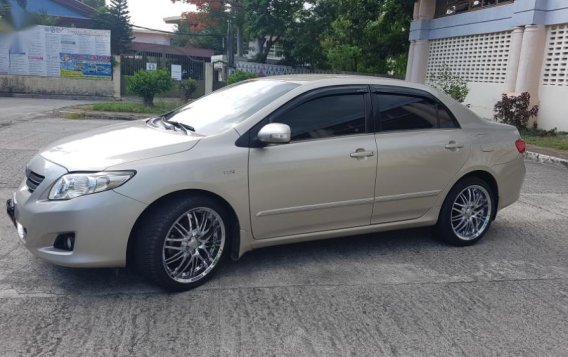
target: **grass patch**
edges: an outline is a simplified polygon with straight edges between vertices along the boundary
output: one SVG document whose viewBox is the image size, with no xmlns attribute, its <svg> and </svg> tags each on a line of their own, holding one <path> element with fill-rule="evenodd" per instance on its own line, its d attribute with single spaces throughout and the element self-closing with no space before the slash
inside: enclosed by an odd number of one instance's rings
<svg viewBox="0 0 568 357">
<path fill-rule="evenodd" d="M 544 135 L 540 132 L 528 131 L 523 131 L 521 134 L 526 143 L 538 146 L 560 150 L 568 152 L 568 134 L 564 133 L 560 133 L 553 135 Z"/>
<path fill-rule="evenodd" d="M 63 114 L 65 119 L 77 120 L 84 119 L 86 116 L 84 112 L 68 112 Z"/>
<path fill-rule="evenodd" d="M 181 106 L 181 103 L 176 101 L 177 102 L 158 102 L 152 107 L 146 107 L 143 103 L 129 102 L 119 102 L 97 103 L 93 104 L 90 109 L 94 111 L 121 112 L 135 113 L 152 114 L 163 114 L 171 111 Z"/>
</svg>

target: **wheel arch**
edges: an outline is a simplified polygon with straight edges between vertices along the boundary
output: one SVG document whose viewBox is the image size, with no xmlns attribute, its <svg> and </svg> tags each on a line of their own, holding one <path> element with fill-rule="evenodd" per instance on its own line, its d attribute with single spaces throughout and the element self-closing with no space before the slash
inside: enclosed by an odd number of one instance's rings
<svg viewBox="0 0 568 357">
<path fill-rule="evenodd" d="M 232 228 L 231 237 L 229 241 L 229 252 L 232 259 L 238 259 L 240 246 L 240 226 L 238 217 L 235 210 L 229 202 L 219 195 L 209 191 L 198 189 L 187 189 L 172 192 L 157 199 L 148 206 L 138 217 L 131 229 L 127 244 L 126 259 L 126 265 L 129 266 L 133 261 L 134 257 L 133 255 L 135 242 L 134 235 L 135 230 L 142 221 L 158 207 L 165 202 L 183 197 L 192 196 L 202 196 L 211 198 L 223 205 L 226 208 L 229 215 L 229 223 Z"/>
<path fill-rule="evenodd" d="M 467 178 L 474 177 L 482 180 L 488 184 L 491 189 L 495 203 L 495 209 L 492 214 L 492 219 L 494 220 L 496 216 L 497 210 L 499 206 L 499 187 L 497 181 L 493 175 L 488 171 L 479 169 L 477 170 L 471 171 L 465 174 L 458 180 L 452 186 L 452 188 L 459 182 Z"/>
</svg>

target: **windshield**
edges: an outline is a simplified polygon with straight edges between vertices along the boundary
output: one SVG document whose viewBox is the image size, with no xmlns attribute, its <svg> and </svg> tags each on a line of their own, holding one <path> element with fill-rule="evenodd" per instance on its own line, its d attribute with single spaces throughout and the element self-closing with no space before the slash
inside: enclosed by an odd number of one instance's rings
<svg viewBox="0 0 568 357">
<path fill-rule="evenodd" d="M 173 113 L 166 118 L 170 121 L 177 122 L 193 127 L 198 134 L 210 135 L 230 129 L 273 101 L 300 85 L 296 83 L 274 80 L 262 80 L 245 82 L 220 90 L 189 104 Z"/>
</svg>

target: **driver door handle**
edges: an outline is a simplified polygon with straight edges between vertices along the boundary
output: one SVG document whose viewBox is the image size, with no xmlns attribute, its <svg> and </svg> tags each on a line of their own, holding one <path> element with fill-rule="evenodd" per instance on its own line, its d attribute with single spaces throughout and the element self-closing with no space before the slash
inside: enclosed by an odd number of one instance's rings
<svg viewBox="0 0 568 357">
<path fill-rule="evenodd" d="M 464 148 L 464 145 L 462 144 L 460 144 L 454 141 L 450 141 L 449 143 L 445 145 L 445 149 L 451 150 L 455 150 Z"/>
<path fill-rule="evenodd" d="M 374 152 L 372 151 L 366 151 L 365 149 L 359 148 L 361 149 L 358 149 L 354 152 L 350 154 L 350 157 L 353 158 L 357 159 L 361 159 L 374 156 Z"/>
</svg>

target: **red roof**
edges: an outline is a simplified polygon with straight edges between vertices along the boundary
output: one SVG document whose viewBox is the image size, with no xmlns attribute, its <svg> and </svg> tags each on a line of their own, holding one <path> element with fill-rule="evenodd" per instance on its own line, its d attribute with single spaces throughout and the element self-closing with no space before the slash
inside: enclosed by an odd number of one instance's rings
<svg viewBox="0 0 568 357">
<path fill-rule="evenodd" d="M 156 44 L 144 43 L 133 42 L 130 47 L 130 50 L 136 52 L 154 52 L 170 54 L 175 55 L 184 55 L 190 57 L 198 57 L 210 59 L 214 55 L 214 51 L 210 49 L 198 48 L 192 48 L 169 46 Z"/>
</svg>

